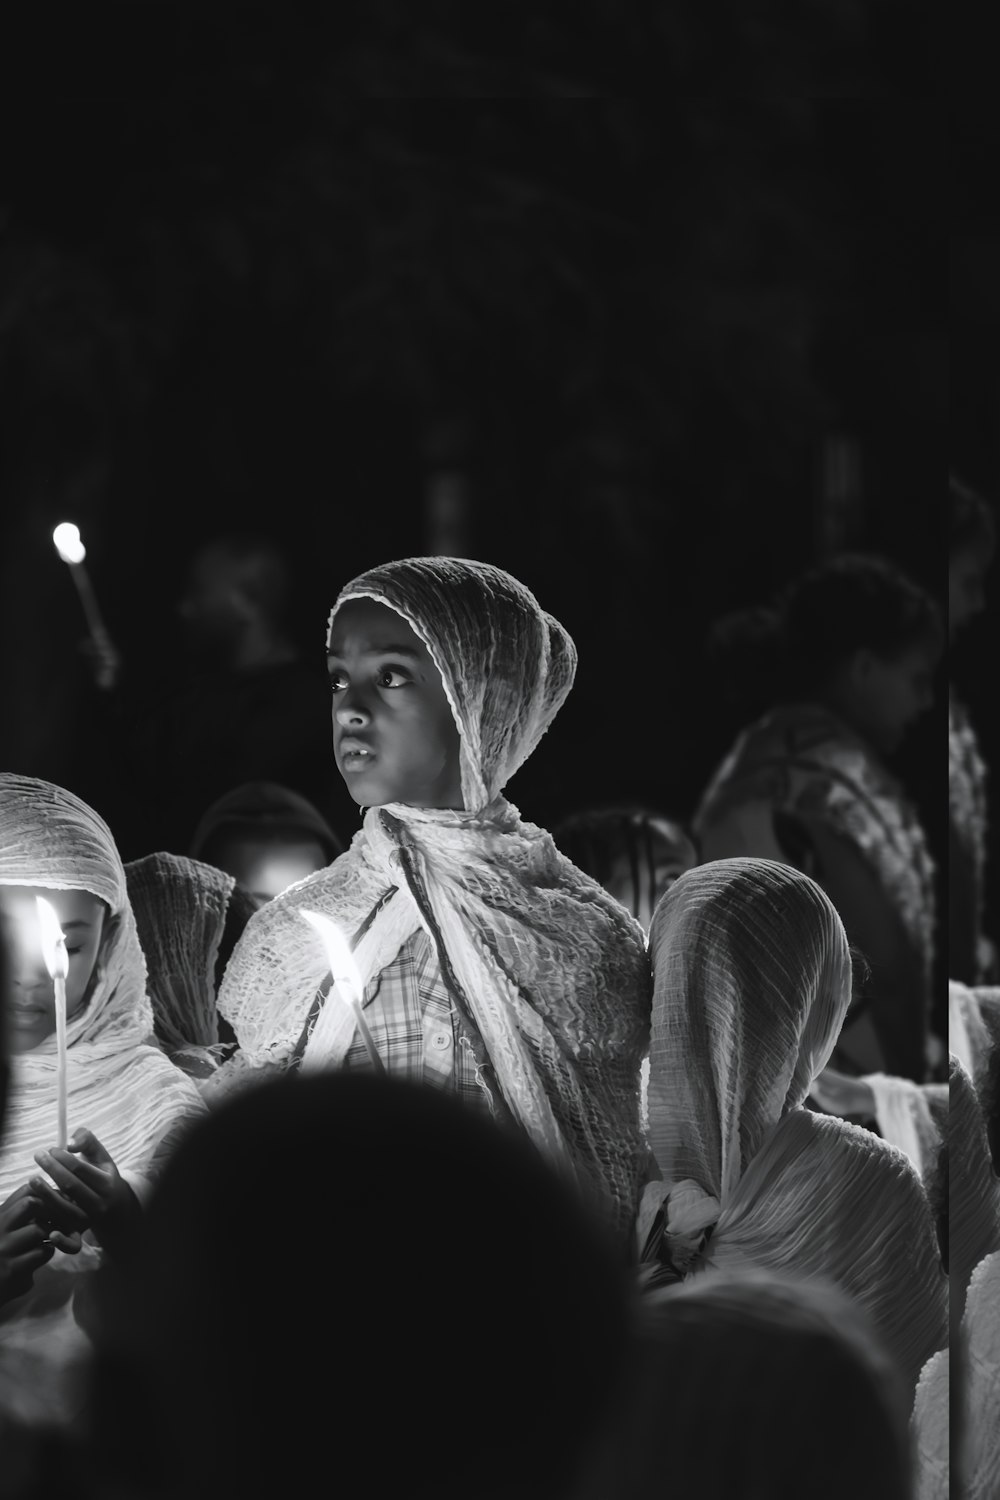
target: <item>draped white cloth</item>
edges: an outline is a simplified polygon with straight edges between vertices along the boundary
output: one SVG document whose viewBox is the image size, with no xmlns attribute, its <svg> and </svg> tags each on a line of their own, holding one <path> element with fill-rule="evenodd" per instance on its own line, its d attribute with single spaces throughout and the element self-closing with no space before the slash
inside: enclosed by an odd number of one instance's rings
<svg viewBox="0 0 1000 1500">
<path fill-rule="evenodd" d="M 974 1269 L 988 1256 L 1000 1250 L 1000 1180 L 994 1171 L 984 1115 L 972 1080 L 957 1058 L 952 1056 L 950 1060 L 949 1082 L 950 1102 L 948 1124 L 949 1163 L 949 1261 L 952 1327 L 956 1326 L 963 1313 L 967 1290 Z"/>
<path fill-rule="evenodd" d="M 227 967 L 218 1003 L 242 1049 L 211 1081 L 208 1091 L 221 1093 L 264 1068 L 288 1066 L 303 1042 L 302 1066 L 336 1067 L 348 1051 L 355 1024 L 350 1012 L 330 998 L 312 1025 L 309 1012 L 329 967 L 321 943 L 299 915 L 303 908 L 325 912 L 355 944 L 354 957 L 372 1002 L 372 982 L 419 925 L 431 934 L 468 1043 L 478 1055 L 480 1080 L 495 1106 L 510 1113 L 549 1160 L 597 1199 L 618 1230 L 630 1232 L 649 1156 L 639 1123 L 639 1068 L 649 1028 L 649 975 L 643 931 L 621 906 L 559 853 L 548 833 L 522 819 L 500 790 L 541 739 L 572 686 L 577 654 L 568 634 L 517 580 L 490 565 L 454 559 L 424 558 L 392 563 L 364 575 L 342 591 L 331 617 L 351 598 L 372 598 L 401 614 L 425 644 L 440 674 L 460 732 L 463 811 L 424 809 L 398 803 L 369 809 L 350 849 L 333 864 L 277 897 L 252 918 Z"/>
<path fill-rule="evenodd" d="M 985 1258 L 975 1270 L 969 1285 L 960 1343 L 964 1365 L 964 1455 L 965 1500 L 995 1500 L 1000 1491 L 1000 1251 Z"/>
<path fill-rule="evenodd" d="M 109 908 L 89 996 L 67 1027 L 68 1128 L 87 1127 L 101 1140 L 123 1175 L 141 1195 L 177 1129 L 206 1112 L 196 1088 L 153 1042 L 153 1017 L 146 991 L 146 968 L 126 890 L 125 873 L 111 833 L 104 821 L 74 794 L 44 781 L 0 773 L 0 884 L 91 892 Z M 33 1398 L 41 1400 L 41 1413 L 59 1410 L 58 1370 L 79 1349 L 82 1337 L 72 1318 L 72 1300 L 80 1272 L 94 1268 L 100 1255 L 89 1245 L 78 1257 L 57 1253 L 36 1277 L 33 1291 L 0 1309 L 0 1402 L 12 1401 L 34 1416 Z M 29 1052 L 11 1057 L 11 1085 L 0 1150 L 0 1202 L 39 1171 L 33 1153 L 56 1144 L 56 1047 L 54 1034 Z"/>
<path fill-rule="evenodd" d="M 950 1351 L 947 1347 L 934 1354 L 922 1370 L 917 1388 L 910 1425 L 916 1468 L 914 1500 L 949 1500 L 951 1467 L 950 1462 L 951 1435 L 950 1420 Z"/>
<path fill-rule="evenodd" d="M 830 1057 L 851 998 L 851 955 L 841 920 L 822 888 L 791 866 L 755 859 L 733 859 L 703 865 L 683 875 L 657 907 L 650 935 L 654 985 L 649 1106 L 651 1144 L 664 1181 L 646 1188 L 639 1235 L 663 1203 L 667 1255 L 681 1274 L 695 1268 L 752 1266 L 831 1279 L 864 1305 L 913 1391 L 922 1365 L 947 1339 L 947 1282 L 940 1265 L 926 1196 L 914 1169 L 902 1153 L 859 1127 L 801 1108 L 811 1083 Z"/>
</svg>

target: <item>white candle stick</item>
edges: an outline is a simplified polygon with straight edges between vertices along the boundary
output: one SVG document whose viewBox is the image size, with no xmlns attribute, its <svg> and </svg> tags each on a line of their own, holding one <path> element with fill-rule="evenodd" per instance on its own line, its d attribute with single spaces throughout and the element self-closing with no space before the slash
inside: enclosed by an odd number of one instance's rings
<svg viewBox="0 0 1000 1500">
<path fill-rule="evenodd" d="M 73 523 L 65 522 L 58 524 L 53 533 L 53 541 L 60 558 L 67 564 L 80 598 L 91 636 L 98 645 L 108 634 L 99 610 L 94 592 L 84 565 L 86 551 L 78 529 Z"/>
<path fill-rule="evenodd" d="M 363 993 L 363 982 L 347 941 L 334 922 L 324 914 L 309 910 L 303 910 L 299 913 L 322 937 L 333 978 L 333 982 L 342 1002 L 352 1011 L 375 1071 L 385 1074 L 385 1068 L 363 1014 L 360 1003 Z"/>
<path fill-rule="evenodd" d="M 68 1143 L 67 1106 L 67 1044 L 66 1040 L 67 1022 L 66 983 L 69 968 L 66 944 L 56 911 L 48 901 L 41 897 L 36 897 L 40 928 L 42 953 L 47 970 L 54 983 L 57 1057 L 57 1144 L 64 1149 Z"/>
</svg>

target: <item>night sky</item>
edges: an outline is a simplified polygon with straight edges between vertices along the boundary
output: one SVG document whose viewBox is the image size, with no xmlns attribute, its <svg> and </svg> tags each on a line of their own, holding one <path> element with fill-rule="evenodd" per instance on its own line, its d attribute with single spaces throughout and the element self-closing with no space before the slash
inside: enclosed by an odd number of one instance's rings
<svg viewBox="0 0 1000 1500">
<path fill-rule="evenodd" d="M 3 681 L 2 763 L 65 782 L 110 815 L 114 795 L 85 751 L 92 693 L 78 655 L 83 617 L 49 537 L 57 520 L 77 520 L 88 547 L 91 576 L 131 674 L 158 694 L 183 670 L 171 611 L 184 562 L 207 537 L 238 527 L 268 532 L 296 568 L 296 637 L 320 660 L 328 610 L 339 588 L 364 566 L 429 548 L 425 498 L 437 451 L 465 473 L 469 499 L 464 551 L 513 571 L 572 632 L 582 657 L 576 688 L 550 733 L 508 790 L 526 818 L 547 824 L 580 805 L 636 797 L 684 818 L 736 727 L 707 682 L 700 655 L 707 627 L 719 613 L 759 601 L 820 553 L 824 444 L 844 433 L 860 447 L 862 486 L 844 541 L 885 551 L 943 595 L 942 496 L 948 461 L 948 328 L 942 281 L 949 243 L 939 204 L 945 152 L 935 112 L 917 100 L 751 100 L 644 105 L 561 94 L 547 72 L 528 98 L 349 99 L 324 86 L 325 42 L 300 27 L 277 49 L 273 29 L 247 33 L 235 58 L 176 42 L 146 97 L 55 97 L 5 178 L 0 199 L 0 389 L 4 410 L 2 591 Z M 969 477 L 996 492 L 995 377 L 981 363 L 959 451 Z M 940 711 L 910 746 L 905 771 L 922 802 L 944 783 Z M 373 57 L 355 37 L 354 68 Z"/>
</svg>

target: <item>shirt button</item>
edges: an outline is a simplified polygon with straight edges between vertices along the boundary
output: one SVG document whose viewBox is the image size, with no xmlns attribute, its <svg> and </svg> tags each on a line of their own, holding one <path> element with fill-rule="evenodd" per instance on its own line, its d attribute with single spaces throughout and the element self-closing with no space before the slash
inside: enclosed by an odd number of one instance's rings
<svg viewBox="0 0 1000 1500">
<path fill-rule="evenodd" d="M 434 1034 L 431 1039 L 432 1045 L 439 1050 L 443 1050 L 449 1047 L 452 1041 L 451 1037 L 445 1033 L 440 1032 Z"/>
</svg>

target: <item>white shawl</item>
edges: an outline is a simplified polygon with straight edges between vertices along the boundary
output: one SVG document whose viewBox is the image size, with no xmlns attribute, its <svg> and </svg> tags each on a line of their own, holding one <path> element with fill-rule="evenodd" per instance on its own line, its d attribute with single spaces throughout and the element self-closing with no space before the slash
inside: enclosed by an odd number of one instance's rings
<svg viewBox="0 0 1000 1500">
<path fill-rule="evenodd" d="M 801 1108 L 812 1081 L 831 1056 L 851 995 L 851 954 L 840 917 L 819 885 L 789 866 L 757 859 L 734 859 L 703 865 L 682 876 L 658 906 L 650 934 L 654 989 L 649 1106 L 651 1143 L 664 1180 L 647 1188 L 640 1233 L 664 1200 L 667 1251 L 678 1268 L 755 1266 L 827 1277 L 864 1304 L 913 1390 L 922 1365 L 947 1339 L 947 1282 L 941 1270 L 925 1193 L 906 1156 L 863 1129 Z"/>
</svg>

